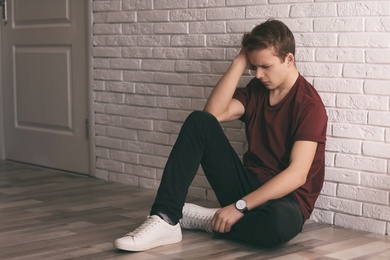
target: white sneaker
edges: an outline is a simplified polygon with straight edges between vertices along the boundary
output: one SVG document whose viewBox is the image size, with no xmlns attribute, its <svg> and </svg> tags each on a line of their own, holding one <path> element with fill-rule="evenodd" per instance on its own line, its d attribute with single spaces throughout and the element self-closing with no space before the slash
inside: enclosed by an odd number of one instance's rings
<svg viewBox="0 0 390 260">
<path fill-rule="evenodd" d="M 180 225 L 179 223 L 174 226 L 169 224 L 156 215 L 152 215 L 147 217 L 146 221 L 140 226 L 132 232 L 128 233 L 123 237 L 115 240 L 114 247 L 118 249 L 130 251 L 142 251 L 151 249 L 159 246 L 171 244 L 180 242 L 182 239 L 182 235 Z"/>
<path fill-rule="evenodd" d="M 207 208 L 196 205 L 195 204 L 185 203 L 184 207 L 183 208 L 183 217 L 180 221 L 180 224 L 182 228 L 187 229 L 198 229 L 206 231 L 210 233 L 214 233 L 213 232 L 211 225 L 211 221 L 215 213 L 218 209 L 219 208 Z"/>
</svg>

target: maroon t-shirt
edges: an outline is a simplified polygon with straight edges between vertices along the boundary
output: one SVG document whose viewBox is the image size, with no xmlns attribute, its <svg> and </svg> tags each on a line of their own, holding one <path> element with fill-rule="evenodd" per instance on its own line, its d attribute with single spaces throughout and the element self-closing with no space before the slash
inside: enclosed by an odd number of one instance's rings
<svg viewBox="0 0 390 260">
<path fill-rule="evenodd" d="M 319 95 L 312 85 L 300 75 L 292 88 L 284 99 L 272 107 L 269 103 L 269 90 L 256 78 L 252 79 L 245 88 L 240 88 L 236 90 L 233 97 L 241 102 L 245 108 L 245 114 L 239 119 L 245 122 L 248 151 L 244 154 L 243 161 L 246 168 L 257 175 L 259 180 L 263 183 L 268 181 L 289 166 L 290 155 L 294 141 L 301 140 L 318 142 L 316 153 L 305 184 L 296 190 L 294 192 L 302 210 L 305 220 L 309 218 L 314 206 L 316 200 L 322 188 L 324 179 L 325 157 L 325 148 L 327 121 L 327 117 L 324 105 Z"/>
</svg>

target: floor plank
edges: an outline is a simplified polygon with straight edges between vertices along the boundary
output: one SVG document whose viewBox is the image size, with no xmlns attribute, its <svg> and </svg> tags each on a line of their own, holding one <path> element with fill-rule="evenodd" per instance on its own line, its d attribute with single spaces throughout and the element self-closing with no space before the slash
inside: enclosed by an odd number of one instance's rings
<svg viewBox="0 0 390 260">
<path fill-rule="evenodd" d="M 199 231 L 183 230 L 183 242 L 136 253 L 126 252 L 114 249 L 112 243 L 115 239 L 136 228 L 147 216 L 155 195 L 155 191 L 127 186 L 78 175 L 11 162 L 0 161 L 0 259 L 15 260 L 27 260 L 92 259 L 96 260 L 105 259 L 124 260 L 131 259 L 257 259 L 291 260 L 326 259 L 370 259 L 374 260 L 390 259 L 390 237 L 365 232 L 346 229 L 308 221 L 304 226 L 302 233 L 285 245 L 270 250 L 266 250 L 233 241 L 222 239 L 215 235 Z M 215 206 L 215 202 L 199 201 L 193 198 L 187 200 L 206 206 Z"/>
</svg>

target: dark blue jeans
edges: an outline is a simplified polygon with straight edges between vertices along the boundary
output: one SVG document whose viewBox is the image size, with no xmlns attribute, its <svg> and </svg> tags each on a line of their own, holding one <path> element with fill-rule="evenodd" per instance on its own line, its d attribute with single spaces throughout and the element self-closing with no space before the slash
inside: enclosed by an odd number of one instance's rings
<svg viewBox="0 0 390 260">
<path fill-rule="evenodd" d="M 182 217 L 182 209 L 191 183 L 195 176 L 200 164 L 222 207 L 230 205 L 258 188 L 262 185 L 254 174 L 245 169 L 242 162 L 230 144 L 219 123 L 215 117 L 209 113 L 201 111 L 195 111 L 189 115 L 184 123 L 166 164 L 156 198 L 150 214 L 161 212 L 169 216 L 176 224 Z M 294 237 L 301 231 L 304 220 L 300 207 L 294 195 L 290 194 L 282 198 L 270 201 L 250 211 L 234 225 L 231 232 L 222 235 L 225 237 L 243 241 L 263 247 L 273 247 L 286 242 Z"/>
</svg>

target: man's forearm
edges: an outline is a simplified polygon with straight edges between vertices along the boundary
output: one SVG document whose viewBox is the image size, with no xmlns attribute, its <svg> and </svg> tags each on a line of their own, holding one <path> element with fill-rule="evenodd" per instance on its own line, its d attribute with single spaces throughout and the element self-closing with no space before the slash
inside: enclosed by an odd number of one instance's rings
<svg viewBox="0 0 390 260">
<path fill-rule="evenodd" d="M 246 58 L 245 52 L 244 55 L 240 53 L 236 58 L 231 64 L 226 72 L 214 88 L 204 108 L 204 110 L 212 114 L 217 117 L 221 114 L 225 112 L 228 107 L 239 81 L 243 73 L 247 67 Z"/>
</svg>

